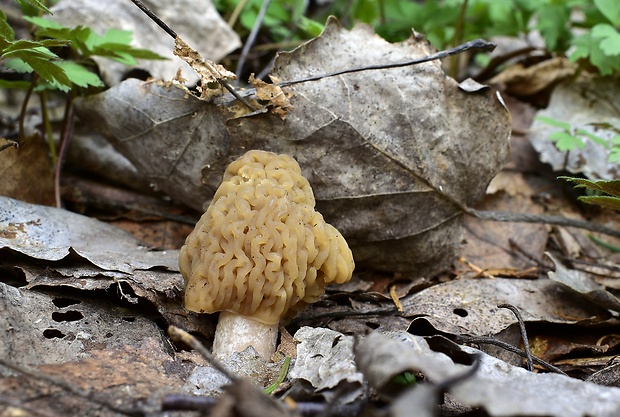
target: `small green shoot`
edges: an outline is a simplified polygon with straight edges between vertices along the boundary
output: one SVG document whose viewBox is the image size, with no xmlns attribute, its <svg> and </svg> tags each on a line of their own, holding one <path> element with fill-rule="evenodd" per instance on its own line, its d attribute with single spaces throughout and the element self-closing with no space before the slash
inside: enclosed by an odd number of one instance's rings
<svg viewBox="0 0 620 417">
<path fill-rule="evenodd" d="M 613 137 L 606 139 L 582 128 L 575 128 L 569 123 L 545 116 L 536 116 L 535 119 L 549 126 L 559 129 L 549 135 L 549 140 L 555 143 L 558 150 L 564 152 L 571 151 L 575 149 L 583 149 L 585 145 L 584 138 L 588 138 L 596 144 L 603 147 L 609 151 L 608 160 L 611 164 L 620 162 L 620 132 L 614 127 L 610 125 L 593 123 L 591 126 L 600 130 L 615 133 Z"/>
<path fill-rule="evenodd" d="M 290 367 L 291 357 L 286 357 L 284 361 L 278 377 L 274 383 L 265 388 L 264 388 L 263 392 L 268 395 L 274 392 L 279 385 L 284 381 L 288 373 L 289 367 Z"/>
<path fill-rule="evenodd" d="M 395 376 L 391 379 L 391 382 L 398 385 L 407 386 L 417 383 L 417 380 L 413 372 L 409 371 L 405 371 Z"/>
</svg>

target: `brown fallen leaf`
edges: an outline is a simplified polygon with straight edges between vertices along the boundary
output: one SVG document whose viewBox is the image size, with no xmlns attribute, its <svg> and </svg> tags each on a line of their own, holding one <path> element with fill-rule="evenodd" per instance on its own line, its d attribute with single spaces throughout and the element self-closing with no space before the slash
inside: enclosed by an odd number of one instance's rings
<svg viewBox="0 0 620 417">
<path fill-rule="evenodd" d="M 83 120 L 90 120 L 148 179 L 173 197 L 195 208 L 201 208 L 215 190 L 228 163 L 249 149 L 261 149 L 295 156 L 315 191 L 318 209 L 350 242 L 358 265 L 377 269 L 409 271 L 430 275 L 448 267 L 457 248 L 461 230 L 461 206 L 473 204 L 483 196 L 488 182 L 496 174 L 507 157 L 510 116 L 494 91 L 481 85 L 462 86 L 444 75 L 438 60 L 414 66 L 349 73 L 282 88 L 293 107 L 284 122 L 274 113 L 264 111 L 233 118 L 223 101 L 205 103 L 185 95 L 181 90 L 129 80 L 106 92 L 80 101 L 79 111 Z M 287 81 L 373 64 L 402 62 L 433 53 L 427 41 L 414 38 L 399 44 L 389 44 L 363 25 L 348 31 L 331 18 L 322 35 L 289 53 L 280 54 L 271 75 Z"/>
<path fill-rule="evenodd" d="M 47 147 L 41 138 L 36 135 L 26 139 L 18 148 L 11 147 L 0 152 L 0 189 L 0 195 L 7 196 L 35 204 L 54 205 L 54 179 Z"/>
</svg>

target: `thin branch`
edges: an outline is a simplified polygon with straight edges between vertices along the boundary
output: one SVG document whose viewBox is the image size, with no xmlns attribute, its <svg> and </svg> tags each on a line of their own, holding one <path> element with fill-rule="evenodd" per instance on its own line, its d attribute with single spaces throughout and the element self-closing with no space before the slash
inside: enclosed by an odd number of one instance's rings
<svg viewBox="0 0 620 417">
<path fill-rule="evenodd" d="M 38 80 L 39 76 L 35 73 L 33 76 L 33 78 L 24 98 L 21 109 L 19 119 L 19 140 L 21 144 L 25 143 L 25 121 L 26 113 L 28 108 L 28 104 Z"/>
<path fill-rule="evenodd" d="M 139 0 L 130 0 L 152 20 L 174 39 L 178 36 L 176 32 L 171 28 L 156 15 L 149 9 Z"/>
<path fill-rule="evenodd" d="M 55 203 L 57 208 L 61 208 L 62 204 L 60 194 L 60 178 L 64 157 L 68 148 L 68 143 L 72 133 L 74 115 L 73 106 L 73 98 L 71 94 L 68 95 L 65 107 L 64 121 L 60 139 L 60 148 L 58 153 L 54 175 L 54 181 Z"/>
<path fill-rule="evenodd" d="M 498 308 L 505 308 L 510 310 L 515 316 L 518 322 L 523 343 L 526 356 L 527 368 L 530 372 L 534 372 L 534 368 L 532 358 L 532 354 L 530 348 L 524 321 L 518 309 L 514 306 L 506 303 L 498 304 Z"/>
<path fill-rule="evenodd" d="M 402 62 L 389 64 L 379 64 L 347 69 L 342 70 L 330 73 L 322 74 L 302 79 L 290 81 L 284 81 L 277 84 L 281 87 L 284 87 L 302 83 L 345 74 L 373 70 L 381 70 L 415 65 L 441 59 L 467 51 L 485 51 L 489 52 L 493 50 L 496 45 L 482 39 L 478 39 L 464 43 L 456 47 L 420 58 Z"/>
<path fill-rule="evenodd" d="M 255 23 L 250 32 L 242 50 L 238 63 L 236 73 L 238 79 L 240 79 L 242 74 L 247 56 L 251 48 L 255 41 L 265 16 L 268 8 L 272 0 L 263 0 L 263 3 L 259 12 L 256 19 Z"/>
<path fill-rule="evenodd" d="M 475 337 L 471 336 L 457 335 L 455 340 L 459 343 L 482 344 L 487 344 L 494 345 L 516 354 L 522 357 L 526 357 L 526 354 L 520 349 L 508 343 L 489 337 Z M 537 357 L 532 355 L 532 361 L 537 364 L 553 372 L 566 376 L 569 376 L 560 369 Z"/>
<path fill-rule="evenodd" d="M 462 207 L 465 213 L 482 220 L 489 220 L 501 222 L 514 222 L 535 223 L 548 224 L 562 226 L 579 228 L 616 237 L 620 237 L 620 230 L 613 229 L 597 224 L 586 221 L 571 219 L 559 216 L 538 215 L 527 213 L 506 212 L 492 211 L 482 211 L 466 207 Z"/>
</svg>

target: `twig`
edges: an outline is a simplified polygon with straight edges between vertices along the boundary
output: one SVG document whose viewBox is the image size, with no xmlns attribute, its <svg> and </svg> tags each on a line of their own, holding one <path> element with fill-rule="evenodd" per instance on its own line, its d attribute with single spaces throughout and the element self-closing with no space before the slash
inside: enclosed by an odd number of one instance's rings
<svg viewBox="0 0 620 417">
<path fill-rule="evenodd" d="M 253 27 L 250 32 L 242 50 L 237 66 L 236 74 L 238 79 L 240 79 L 242 74 L 247 56 L 250 50 L 256 39 L 256 37 L 264 19 L 267 10 L 272 0 L 263 0 L 263 3 L 260 9 Z"/>
<path fill-rule="evenodd" d="M 62 205 L 60 193 L 60 177 L 64 158 L 72 132 L 73 125 L 74 111 L 72 103 L 74 101 L 70 93 L 65 106 L 64 123 L 62 129 L 60 140 L 60 148 L 57 156 L 54 174 L 54 183 L 55 203 L 57 208 L 61 208 Z"/>
<path fill-rule="evenodd" d="M 133 3 L 161 28 L 176 41 L 178 37 L 177 33 L 172 29 L 156 15 L 150 10 L 139 0 L 131 0 Z M 215 77 L 216 81 L 223 87 L 230 92 L 233 96 L 247 107 L 252 111 L 258 110 L 248 102 L 240 95 L 237 92 L 229 83 L 219 77 Z"/>
<path fill-rule="evenodd" d="M 122 409 L 111 404 L 104 400 L 98 398 L 91 392 L 78 389 L 66 382 L 36 371 L 30 368 L 12 363 L 0 357 L 0 365 L 4 366 L 17 372 L 37 380 L 42 380 L 59 387 L 75 395 L 102 406 L 114 412 L 133 417 L 141 417 L 147 415 L 144 411 L 137 409 Z"/>
<path fill-rule="evenodd" d="M 532 356 L 525 326 L 523 319 L 518 309 L 514 306 L 506 303 L 498 304 L 498 308 L 505 308 L 510 310 L 515 316 L 518 322 L 523 343 L 526 356 L 527 368 L 530 372 L 534 372 L 534 368 L 532 360 Z"/>
<path fill-rule="evenodd" d="M 28 108 L 28 104 L 38 80 L 38 75 L 35 71 L 33 78 L 24 98 L 21 109 L 19 119 L 19 140 L 22 145 L 25 141 L 25 121 L 26 113 Z"/>
<path fill-rule="evenodd" d="M 491 52 L 496 45 L 482 39 L 476 39 L 450 49 L 432 54 L 424 57 L 402 62 L 389 64 L 379 64 L 354 68 L 346 69 L 330 73 L 322 74 L 302 79 L 290 81 L 284 81 L 277 84 L 281 87 L 283 87 L 321 79 L 351 73 L 373 70 L 380 70 L 410 66 L 445 58 L 457 54 L 470 50 L 485 51 Z"/>
<path fill-rule="evenodd" d="M 489 337 L 485 337 L 457 335 L 455 340 L 459 343 L 482 344 L 488 344 L 497 346 L 516 354 L 522 357 L 526 357 L 526 354 L 520 349 L 508 343 Z M 553 372 L 566 376 L 568 376 L 565 372 L 543 360 L 532 355 L 531 357 L 533 362 Z"/>
<path fill-rule="evenodd" d="M 501 222 L 512 222 L 535 223 L 548 224 L 562 226 L 579 228 L 616 237 L 620 237 L 620 230 L 613 229 L 597 224 L 586 221 L 571 219 L 559 216 L 538 215 L 527 213 L 506 212 L 494 211 L 483 211 L 461 206 L 465 213 L 482 220 L 489 220 Z"/>
</svg>

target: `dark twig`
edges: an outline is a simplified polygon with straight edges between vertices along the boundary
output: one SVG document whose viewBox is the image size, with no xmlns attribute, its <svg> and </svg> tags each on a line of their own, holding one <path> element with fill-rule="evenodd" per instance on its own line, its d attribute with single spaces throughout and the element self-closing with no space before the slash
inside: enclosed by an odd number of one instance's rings
<svg viewBox="0 0 620 417">
<path fill-rule="evenodd" d="M 476 337 L 459 335 L 455 337 L 458 343 L 481 344 L 487 344 L 494 345 L 521 356 L 526 358 L 526 354 L 520 349 L 508 343 L 489 337 Z M 531 357 L 533 362 L 553 372 L 567 376 L 567 374 L 553 365 L 532 355 Z"/>
<path fill-rule="evenodd" d="M 152 20 L 174 39 L 178 36 L 176 32 L 172 29 L 156 15 L 149 9 L 139 0 L 130 0 Z"/>
<path fill-rule="evenodd" d="M 164 22 L 150 10 L 139 0 L 131 0 L 134 4 L 150 18 L 168 34 L 174 39 L 177 40 L 178 36 L 176 32 L 172 29 Z M 258 110 L 248 102 L 227 82 L 219 77 L 215 77 L 216 81 L 223 87 L 230 92 L 233 96 L 247 107 L 252 111 Z"/>
<path fill-rule="evenodd" d="M 267 10 L 272 0 L 264 0 L 260 10 L 258 14 L 254 25 L 251 31 L 248 36 L 241 53 L 238 63 L 236 73 L 238 79 L 240 79 L 242 74 L 247 56 L 256 39 L 259 30 L 261 26 L 265 16 Z"/>
<path fill-rule="evenodd" d="M 492 51 L 496 45 L 481 39 L 476 39 L 453 48 L 433 54 L 424 57 L 402 62 L 389 64 L 379 64 L 342 70 L 330 73 L 322 74 L 302 79 L 290 81 L 286 81 L 278 83 L 279 87 L 283 87 L 321 79 L 345 74 L 373 70 L 380 70 L 410 66 L 445 58 L 457 54 L 470 50 L 481 51 Z"/>
<path fill-rule="evenodd" d="M 57 208 L 61 208 L 60 183 L 60 177 L 64 158 L 72 132 L 74 118 L 73 99 L 71 95 L 69 95 L 66 102 L 64 118 L 64 123 L 62 129 L 60 140 L 60 148 L 58 153 L 54 175 L 54 183 L 55 203 Z"/>
<path fill-rule="evenodd" d="M 91 392 L 81 390 L 66 382 L 40 372 L 38 372 L 33 369 L 15 364 L 0 357 L 0 365 L 8 368 L 14 371 L 32 378 L 36 380 L 42 380 L 59 387 L 75 395 L 102 406 L 114 412 L 133 417 L 141 417 L 147 415 L 144 411 L 137 409 L 123 409 L 115 406 L 104 400 L 98 398 Z"/>
<path fill-rule="evenodd" d="M 620 230 L 613 229 L 597 224 L 581 220 L 571 219 L 559 216 L 555 216 L 539 215 L 527 213 L 506 212 L 492 211 L 482 211 L 466 207 L 462 207 L 464 212 L 477 218 L 483 220 L 489 220 L 503 222 L 514 222 L 533 223 L 548 224 L 562 226 L 579 228 L 605 234 L 616 237 L 620 237 Z"/>
<path fill-rule="evenodd" d="M 498 304 L 498 308 L 505 308 L 510 310 L 515 316 L 518 322 L 523 343 L 526 356 L 527 368 L 530 372 L 534 372 L 534 368 L 532 360 L 532 356 L 526 331 L 525 324 L 521 315 L 518 309 L 514 306 L 506 303 Z"/>
</svg>

